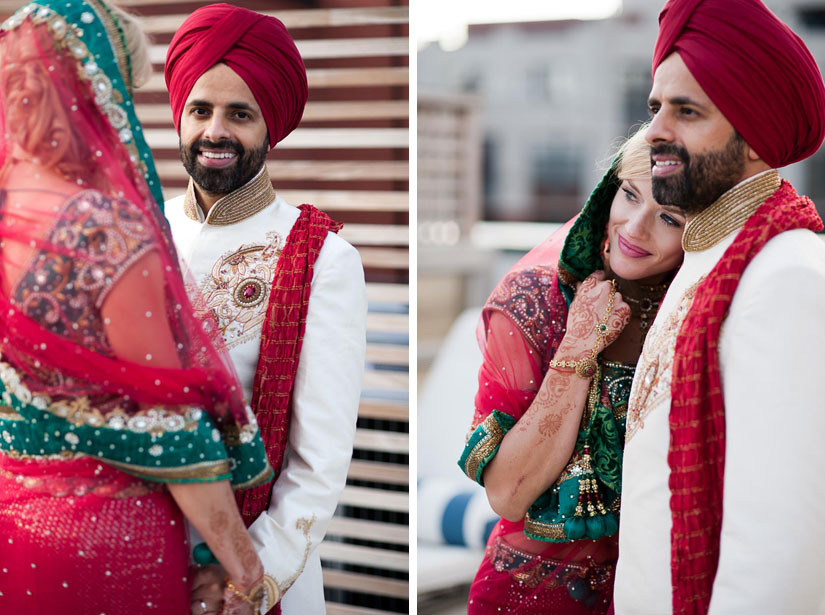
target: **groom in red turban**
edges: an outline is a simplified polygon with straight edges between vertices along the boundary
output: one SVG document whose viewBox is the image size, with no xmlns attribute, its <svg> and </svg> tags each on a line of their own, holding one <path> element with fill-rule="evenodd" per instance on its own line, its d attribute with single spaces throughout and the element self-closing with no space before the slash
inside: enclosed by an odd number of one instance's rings
<svg viewBox="0 0 825 615">
<path fill-rule="evenodd" d="M 814 613 L 825 605 L 821 563 L 825 526 L 821 522 L 825 490 L 824 404 L 817 377 L 825 373 L 825 244 L 813 233 L 824 228 L 812 202 L 780 178 L 777 168 L 805 159 L 817 151 L 825 136 L 825 85 L 816 62 L 801 39 L 758 0 L 669 0 L 659 16 L 660 30 L 653 57 L 653 86 L 648 103 L 653 116 L 648 132 L 654 196 L 660 203 L 681 206 L 688 218 L 682 242 L 686 255 L 646 340 L 629 403 L 623 473 L 622 515 L 614 607 L 616 613 Z"/>
<path fill-rule="evenodd" d="M 257 596 L 264 590 L 262 612 L 307 615 L 325 612 L 319 548 L 345 483 L 353 444 L 365 353 L 366 300 L 363 271 L 357 251 L 336 234 L 341 225 L 310 205 L 292 207 L 275 193 L 265 164 L 267 152 L 291 133 L 300 122 L 308 94 L 306 69 L 294 41 L 279 19 L 223 3 L 196 9 L 175 34 L 168 49 L 165 73 L 175 125 L 179 133 L 181 159 L 191 178 L 187 193 L 168 202 L 165 209 L 177 249 L 202 294 L 203 304 L 215 315 L 244 392 L 254 412 L 275 478 L 264 486 L 238 491 L 237 501 L 265 571 L 259 585 L 239 589 L 238 583 L 224 583 L 226 574 L 194 531 L 194 561 L 203 566 L 195 573 L 192 614 L 218 613 L 223 599 L 237 591 Z"/>
</svg>

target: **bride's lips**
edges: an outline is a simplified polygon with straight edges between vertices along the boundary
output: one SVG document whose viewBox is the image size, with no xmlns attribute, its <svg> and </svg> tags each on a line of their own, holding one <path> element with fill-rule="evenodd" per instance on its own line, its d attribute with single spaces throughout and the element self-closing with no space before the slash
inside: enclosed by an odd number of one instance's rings
<svg viewBox="0 0 825 615">
<path fill-rule="evenodd" d="M 618 240 L 617 242 L 619 247 L 623 254 L 631 258 L 641 258 L 652 255 L 651 253 L 627 241 L 619 233 L 617 236 Z"/>
</svg>

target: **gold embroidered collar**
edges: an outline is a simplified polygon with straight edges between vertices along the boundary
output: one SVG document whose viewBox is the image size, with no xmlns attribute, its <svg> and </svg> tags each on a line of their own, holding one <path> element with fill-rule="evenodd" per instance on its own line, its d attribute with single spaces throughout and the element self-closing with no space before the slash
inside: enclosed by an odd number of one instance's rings
<svg viewBox="0 0 825 615">
<path fill-rule="evenodd" d="M 210 209 L 204 223 L 216 226 L 231 225 L 242 221 L 260 212 L 275 200 L 276 195 L 265 165 L 263 170 L 253 179 L 243 186 L 216 201 Z M 184 213 L 192 220 L 201 221 L 193 180 L 190 178 L 189 184 L 184 200 Z"/>
<path fill-rule="evenodd" d="M 682 247 L 687 252 L 699 252 L 710 248 L 734 231 L 740 229 L 761 204 L 780 188 L 781 182 L 778 171 L 772 169 L 746 181 L 724 193 L 718 200 L 687 223 L 682 240 Z"/>
</svg>

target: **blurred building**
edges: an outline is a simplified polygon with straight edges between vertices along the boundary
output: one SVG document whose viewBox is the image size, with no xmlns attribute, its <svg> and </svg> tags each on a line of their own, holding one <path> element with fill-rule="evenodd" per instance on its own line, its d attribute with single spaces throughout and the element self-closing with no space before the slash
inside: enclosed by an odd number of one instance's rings
<svg viewBox="0 0 825 615">
<path fill-rule="evenodd" d="M 612 18 L 588 21 L 575 20 L 471 25 L 466 45 L 448 53 L 433 42 L 418 52 L 418 279 L 419 368 L 426 368 L 449 324 L 465 306 L 480 305 L 492 287 L 517 257 L 551 231 L 552 226 L 534 224 L 564 222 L 577 212 L 608 165 L 618 142 L 648 117 L 647 99 L 651 86 L 651 58 L 658 30 L 658 14 L 665 0 L 624 0 L 622 9 Z M 767 0 L 766 4 L 804 39 L 822 68 L 825 64 L 825 0 Z M 800 191 L 812 197 L 825 218 L 825 150 L 780 172 Z M 475 129 L 466 129 L 471 117 Z M 468 178 L 478 183 L 470 188 Z"/>
<path fill-rule="evenodd" d="M 609 160 L 615 141 L 648 117 L 646 100 L 651 86 L 650 63 L 658 27 L 657 18 L 663 0 L 625 0 L 620 14 L 608 19 L 589 21 L 556 21 L 470 25 L 468 43 L 457 51 L 445 52 L 433 43 L 418 53 L 418 85 L 420 93 L 474 94 L 481 102 L 483 177 L 482 217 L 493 221 L 565 221 L 578 210 Z M 810 0 L 767 0 L 767 4 L 806 41 L 821 66 L 825 66 L 825 2 Z M 782 172 L 799 190 L 820 201 L 820 211 L 825 214 L 825 157 L 821 152 L 813 158 Z M 419 201 L 419 215 L 426 214 L 428 203 Z"/>
</svg>

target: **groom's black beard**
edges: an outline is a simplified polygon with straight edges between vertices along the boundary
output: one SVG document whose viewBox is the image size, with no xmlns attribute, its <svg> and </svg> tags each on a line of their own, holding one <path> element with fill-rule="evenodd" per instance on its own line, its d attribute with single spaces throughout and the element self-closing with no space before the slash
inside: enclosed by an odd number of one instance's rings
<svg viewBox="0 0 825 615">
<path fill-rule="evenodd" d="M 714 203 L 721 195 L 741 181 L 744 172 L 745 160 L 744 152 L 745 140 L 735 131 L 722 149 L 691 156 L 685 148 L 670 143 L 651 147 L 651 156 L 661 154 L 676 156 L 682 161 L 682 171 L 671 176 L 660 177 L 652 176 L 652 195 L 657 202 L 664 205 L 677 205 L 688 215 L 696 215 Z"/>
<path fill-rule="evenodd" d="M 215 143 L 205 139 L 197 140 L 187 147 L 180 143 L 179 147 L 181 160 L 186 170 L 196 184 L 207 193 L 218 195 L 228 194 L 248 183 L 260 170 L 265 162 L 268 149 L 269 138 L 267 134 L 263 143 L 258 147 L 247 149 L 239 142 L 231 139 L 225 139 Z M 234 151 L 237 156 L 235 164 L 223 169 L 207 168 L 198 163 L 197 156 L 204 149 L 213 149 Z"/>
</svg>

